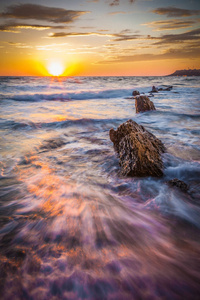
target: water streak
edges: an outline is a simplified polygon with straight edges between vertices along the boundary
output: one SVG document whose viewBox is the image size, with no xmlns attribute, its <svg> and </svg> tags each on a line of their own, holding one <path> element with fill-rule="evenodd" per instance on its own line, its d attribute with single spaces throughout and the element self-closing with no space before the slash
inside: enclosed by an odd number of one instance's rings
<svg viewBox="0 0 200 300">
<path fill-rule="evenodd" d="M 0 202 L 0 292 L 2 299 L 167 299 L 198 299 L 200 290 L 200 274 L 199 270 L 200 244 L 199 236 L 200 224 L 200 149 L 199 136 L 200 108 L 198 96 L 200 91 L 198 78 L 122 77 L 65 78 L 61 81 L 53 81 L 48 78 L 3 77 L 0 84 L 1 96 L 1 123 Z M 163 178 L 123 178 L 109 136 L 109 129 L 118 125 L 130 118 L 143 125 L 165 143 L 167 151 L 163 156 L 165 170 Z M 126 99 L 136 87 L 142 92 L 148 92 L 152 85 L 173 85 L 172 92 L 161 92 L 155 95 L 153 99 L 157 111 L 135 115 L 134 99 Z M 166 182 L 176 177 L 184 181 L 190 186 L 187 194 L 169 186 Z M 71 100 L 66 102 L 60 101 L 58 95 L 70 95 Z"/>
</svg>

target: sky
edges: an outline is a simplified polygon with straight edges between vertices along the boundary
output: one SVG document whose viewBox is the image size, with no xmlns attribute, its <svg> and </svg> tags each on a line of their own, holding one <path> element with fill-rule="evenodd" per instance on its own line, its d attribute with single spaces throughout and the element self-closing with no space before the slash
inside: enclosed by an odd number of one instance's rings
<svg viewBox="0 0 200 300">
<path fill-rule="evenodd" d="M 8 0 L 0 0 L 0 75 L 23 76 L 50 76 L 50 64 L 63 66 L 63 76 L 145 76 L 151 75 L 160 76 L 169 74 L 179 69 L 200 69 L 200 0 L 87 0 L 22 0 L 18 1 Z"/>
</svg>

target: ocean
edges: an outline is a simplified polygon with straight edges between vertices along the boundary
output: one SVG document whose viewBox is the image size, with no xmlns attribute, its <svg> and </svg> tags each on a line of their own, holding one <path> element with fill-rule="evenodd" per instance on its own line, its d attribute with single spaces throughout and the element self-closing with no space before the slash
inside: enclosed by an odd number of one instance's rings
<svg viewBox="0 0 200 300">
<path fill-rule="evenodd" d="M 7 299 L 120 299 L 148 300 L 161 299 L 199 299 L 200 291 L 200 102 L 200 77 L 70 77 L 66 78 L 36 77 L 0 77 L 0 155 L 1 159 L 0 194 L 0 299 Z M 118 159 L 109 136 L 109 130 L 118 126 L 130 118 L 147 129 L 164 143 L 167 152 L 162 155 L 164 166 L 164 176 L 160 178 L 146 177 L 123 177 L 120 173 Z M 131 98 L 133 90 L 138 90 L 142 93 L 148 93 L 153 85 L 159 87 L 173 85 L 172 91 L 161 91 L 152 97 L 156 111 L 135 114 L 135 100 Z M 182 180 L 189 186 L 187 194 L 166 183 L 175 178 Z"/>
</svg>

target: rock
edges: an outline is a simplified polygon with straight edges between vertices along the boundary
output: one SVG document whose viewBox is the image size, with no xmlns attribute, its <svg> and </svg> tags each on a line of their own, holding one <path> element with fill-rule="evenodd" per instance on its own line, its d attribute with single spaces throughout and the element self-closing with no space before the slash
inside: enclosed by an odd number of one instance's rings
<svg viewBox="0 0 200 300">
<path fill-rule="evenodd" d="M 159 177 L 163 175 L 163 163 L 160 154 L 164 152 L 165 148 L 162 142 L 149 132 L 142 126 L 131 120 L 128 121 L 120 125 L 116 131 L 112 128 L 109 133 L 110 133 L 110 138 L 114 145 L 114 150 L 118 153 L 119 159 L 119 163 L 121 167 L 121 171 L 122 175 L 127 176 L 154 176 Z"/>
<path fill-rule="evenodd" d="M 171 86 L 167 86 L 166 88 L 157 88 L 154 86 L 152 86 L 152 90 L 148 93 L 158 93 L 160 91 L 171 91 L 173 87 L 174 86 L 169 85 Z"/>
<path fill-rule="evenodd" d="M 136 113 L 143 112 L 151 110 L 156 110 L 153 102 L 151 101 L 150 100 L 147 96 L 137 96 L 135 100 L 135 103 Z"/>
<path fill-rule="evenodd" d="M 64 144 L 65 146 L 65 142 L 60 138 L 54 138 L 56 139 L 52 139 L 46 140 L 44 141 L 43 145 L 40 146 L 40 149 L 44 150 L 48 150 L 46 151 L 59 148 L 63 146 Z"/>
<path fill-rule="evenodd" d="M 173 179 L 169 181 L 168 180 L 168 184 L 174 187 L 176 187 L 180 189 L 181 191 L 186 192 L 187 192 L 188 188 L 188 185 L 183 181 L 176 178 L 174 179 Z"/>
<path fill-rule="evenodd" d="M 149 97 L 155 97 L 153 96 L 155 95 L 150 92 L 148 96 Z"/>
<path fill-rule="evenodd" d="M 136 90 L 135 89 L 132 93 L 133 97 L 134 96 L 140 95 L 140 92 Z"/>
<path fill-rule="evenodd" d="M 173 86 L 170 86 L 164 89 L 162 90 L 167 91 L 171 91 L 172 87 Z"/>
<path fill-rule="evenodd" d="M 152 88 L 151 92 L 153 93 L 157 93 L 158 91 L 158 89 L 154 86 L 152 86 Z"/>
<path fill-rule="evenodd" d="M 172 91 L 170 90 L 174 87 L 172 86 L 168 86 L 165 88 L 159 88 L 158 91 Z"/>
</svg>

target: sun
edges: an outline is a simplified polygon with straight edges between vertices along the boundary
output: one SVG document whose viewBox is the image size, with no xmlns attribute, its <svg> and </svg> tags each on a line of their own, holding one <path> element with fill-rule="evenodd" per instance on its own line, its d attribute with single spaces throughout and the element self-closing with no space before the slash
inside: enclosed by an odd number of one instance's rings
<svg viewBox="0 0 200 300">
<path fill-rule="evenodd" d="M 49 63 L 49 64 L 47 68 L 49 73 L 54 76 L 59 76 L 63 74 L 64 70 L 64 65 L 63 67 L 62 63 L 58 62 L 53 62 Z"/>
</svg>

